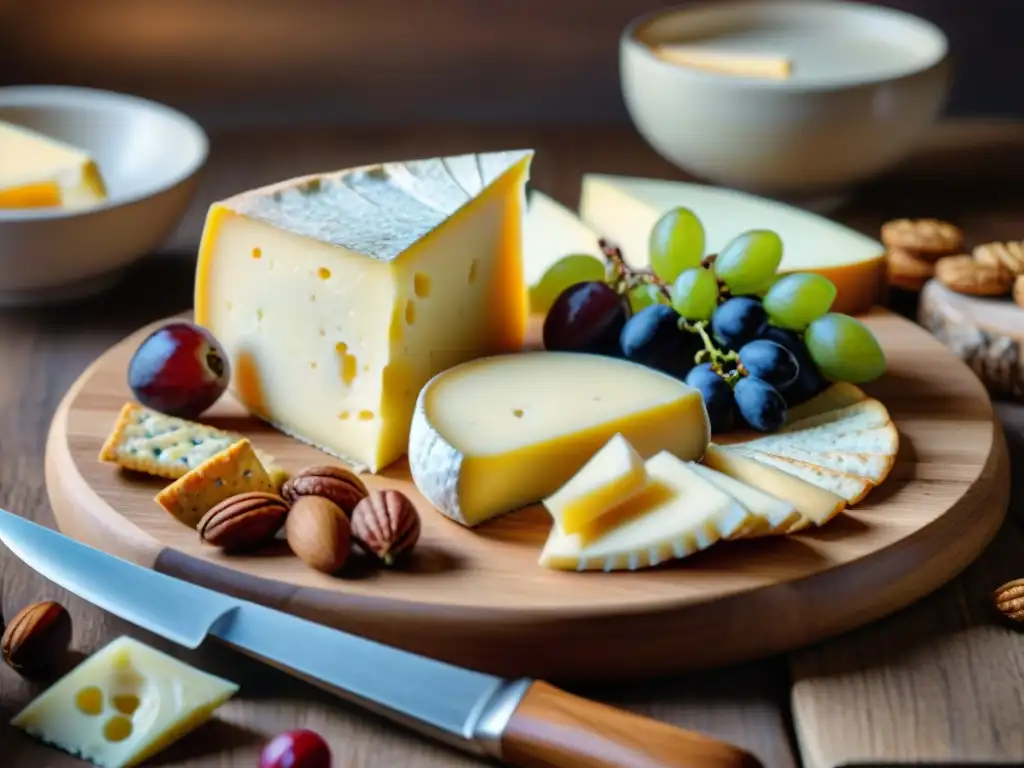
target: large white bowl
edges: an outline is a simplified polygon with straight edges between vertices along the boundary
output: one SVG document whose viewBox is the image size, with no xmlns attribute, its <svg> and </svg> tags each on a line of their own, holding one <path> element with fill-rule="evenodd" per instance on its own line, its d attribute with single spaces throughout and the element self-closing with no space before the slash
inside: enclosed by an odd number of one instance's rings
<svg viewBox="0 0 1024 768">
<path fill-rule="evenodd" d="M 56 209 L 0 210 L 0 305 L 19 305 L 55 302 L 81 297 L 105 288 L 123 268 L 159 246 L 173 230 L 188 207 L 208 153 L 208 139 L 197 123 L 171 108 L 136 97 L 92 89 L 51 86 L 0 87 L 0 120 L 24 125 L 86 150 L 93 155 L 108 186 L 109 199 L 97 206 L 71 211 Z"/>
<path fill-rule="evenodd" d="M 951 71 L 946 35 L 930 22 L 888 8 L 831 0 L 717 0 L 713 2 L 660 10 L 630 22 L 620 40 L 621 86 L 626 106 L 639 132 L 656 151 L 686 171 L 712 182 L 766 195 L 798 197 L 837 193 L 896 164 L 914 148 L 945 105 Z M 773 29 L 771 40 L 779 39 L 779 53 L 787 54 L 785 36 L 798 33 L 812 45 L 830 46 L 817 52 L 832 69 L 802 66 L 797 50 L 792 78 L 779 80 L 716 74 L 666 62 L 653 51 L 651 45 L 681 43 L 712 45 L 718 36 L 764 28 Z M 890 51 L 897 60 L 872 54 Z M 896 46 L 878 51 L 872 43 Z"/>
</svg>

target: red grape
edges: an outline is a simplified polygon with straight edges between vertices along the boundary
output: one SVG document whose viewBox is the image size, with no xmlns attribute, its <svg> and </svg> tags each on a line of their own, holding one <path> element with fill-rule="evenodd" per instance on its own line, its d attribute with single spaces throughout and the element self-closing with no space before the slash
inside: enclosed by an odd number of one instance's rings
<svg viewBox="0 0 1024 768">
<path fill-rule="evenodd" d="M 329 747 L 322 737 L 310 730 L 300 729 L 282 733 L 270 741 L 263 749 L 258 768 L 331 768 L 331 753 Z"/>
<path fill-rule="evenodd" d="M 135 398 L 143 405 L 166 414 L 189 419 L 196 418 L 213 404 L 224 392 L 230 379 L 230 367 L 227 356 L 220 344 L 208 330 L 187 322 L 174 322 L 157 329 L 143 341 L 135 352 L 128 366 L 128 381 Z"/>
<path fill-rule="evenodd" d="M 548 312 L 543 327 L 543 341 L 545 349 L 552 351 L 567 351 L 614 355 L 620 354 L 619 336 L 631 313 L 628 297 L 620 294 L 602 281 L 589 281 L 575 284 L 561 293 Z"/>
</svg>

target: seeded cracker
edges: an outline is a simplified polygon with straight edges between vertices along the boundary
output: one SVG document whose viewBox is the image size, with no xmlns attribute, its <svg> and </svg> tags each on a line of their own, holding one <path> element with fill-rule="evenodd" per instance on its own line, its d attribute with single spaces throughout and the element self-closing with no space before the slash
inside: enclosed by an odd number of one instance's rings
<svg viewBox="0 0 1024 768">
<path fill-rule="evenodd" d="M 156 502 L 178 520 L 194 528 L 208 511 L 221 502 L 238 494 L 256 491 L 275 494 L 276 489 L 248 439 L 241 439 L 174 482 L 155 497 Z"/>
</svg>

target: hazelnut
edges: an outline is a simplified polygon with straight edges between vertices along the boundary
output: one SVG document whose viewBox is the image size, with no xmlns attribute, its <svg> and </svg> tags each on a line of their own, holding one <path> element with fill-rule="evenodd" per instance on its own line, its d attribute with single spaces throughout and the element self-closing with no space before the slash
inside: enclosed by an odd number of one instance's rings
<svg viewBox="0 0 1024 768">
<path fill-rule="evenodd" d="M 0 642 L 0 651 L 6 663 L 27 678 L 43 678 L 57 667 L 68 650 L 72 635 L 72 623 L 70 615 L 64 607 L 57 602 L 45 601 L 26 606 L 8 624 Z"/>
</svg>

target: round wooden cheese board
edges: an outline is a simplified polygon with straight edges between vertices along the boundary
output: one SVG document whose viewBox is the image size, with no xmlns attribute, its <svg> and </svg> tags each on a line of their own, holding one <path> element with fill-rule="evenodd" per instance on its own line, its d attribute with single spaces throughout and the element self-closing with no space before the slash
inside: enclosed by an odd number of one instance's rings
<svg viewBox="0 0 1024 768">
<path fill-rule="evenodd" d="M 165 481 L 124 472 L 96 458 L 122 404 L 132 397 L 125 378 L 128 359 L 149 329 L 140 330 L 95 361 L 68 392 L 54 417 L 47 446 L 46 483 L 59 528 L 68 535 L 146 567 L 409 650 L 483 671 L 569 681 L 636 678 L 724 665 L 786 651 L 856 627 L 901 608 L 955 576 L 978 555 L 1000 526 L 1008 503 L 1009 471 L 1003 438 L 986 391 L 971 371 L 924 329 L 880 308 L 865 318 L 888 354 L 888 374 L 864 389 L 885 403 L 900 434 L 900 452 L 890 476 L 864 500 L 819 530 L 801 535 L 719 543 L 704 553 L 650 570 L 610 573 L 555 572 L 538 566 L 537 559 L 551 521 L 541 505 L 520 510 L 470 531 L 443 517 L 416 492 L 404 460 L 365 480 L 372 487 L 398 487 L 410 495 L 423 517 L 423 536 L 406 567 L 393 570 L 374 568 L 357 559 L 334 578 L 307 569 L 281 542 L 258 554 L 227 556 L 200 541 L 196 532 L 173 519 L 152 500 Z M 241 432 L 292 471 L 325 462 L 325 455 L 247 415 L 228 395 L 201 418 L 204 423 Z"/>
</svg>

